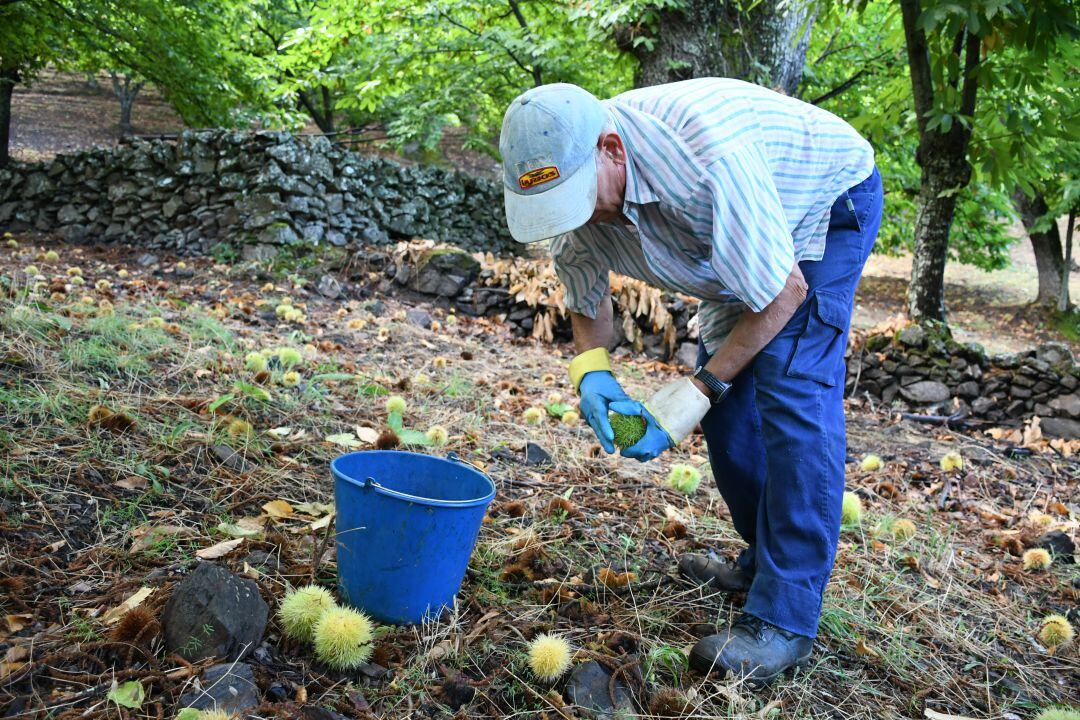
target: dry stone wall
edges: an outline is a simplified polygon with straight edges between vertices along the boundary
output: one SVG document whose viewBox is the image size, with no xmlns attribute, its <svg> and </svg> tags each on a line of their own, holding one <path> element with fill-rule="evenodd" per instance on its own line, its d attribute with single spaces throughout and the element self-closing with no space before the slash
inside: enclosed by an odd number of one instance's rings
<svg viewBox="0 0 1080 720">
<path fill-rule="evenodd" d="M 1008 426 L 1038 415 L 1044 435 L 1073 439 L 1080 436 L 1080 371 L 1070 350 L 1061 343 L 1046 343 L 1030 351 L 990 356 L 977 344 L 955 342 L 946 330 L 929 326 L 911 325 L 889 334 L 870 334 L 860 345 L 849 348 L 846 384 L 848 394 L 868 397 L 887 404 L 898 403 L 917 413 L 952 416 L 986 421 Z"/>
<path fill-rule="evenodd" d="M 182 133 L 175 142 L 137 139 L 123 145 L 62 155 L 42 164 L 13 164 L 0 172 L 0 230 L 57 232 L 74 243 L 120 241 L 187 254 L 202 254 L 221 241 L 242 247 L 246 257 L 266 257 L 284 246 L 312 243 L 377 245 L 418 236 L 449 242 L 470 250 L 512 254 L 515 246 L 505 226 L 501 188 L 490 180 L 428 166 L 406 166 L 381 157 L 365 156 L 336 147 L 323 137 L 301 138 L 280 132 L 250 133 L 215 130 Z"/>
</svg>

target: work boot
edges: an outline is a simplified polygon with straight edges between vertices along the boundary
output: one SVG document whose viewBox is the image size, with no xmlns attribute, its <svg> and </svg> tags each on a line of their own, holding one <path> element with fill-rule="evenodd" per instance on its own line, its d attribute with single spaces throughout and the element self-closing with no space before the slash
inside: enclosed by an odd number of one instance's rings
<svg viewBox="0 0 1080 720">
<path fill-rule="evenodd" d="M 752 579 L 738 563 L 717 557 L 711 553 L 709 555 L 699 554 L 685 554 L 679 557 L 678 568 L 681 575 L 700 585 L 707 585 L 717 590 L 727 592 L 744 592 L 750 589 Z"/>
<path fill-rule="evenodd" d="M 745 678 L 753 687 L 762 687 L 769 684 L 788 669 L 802 666 L 809 660 L 814 642 L 813 638 L 802 636 L 786 631 L 752 615 L 744 613 L 730 626 L 719 633 L 702 638 L 693 648 L 690 654 L 690 665 L 703 675 L 717 670 L 736 678 Z"/>
</svg>

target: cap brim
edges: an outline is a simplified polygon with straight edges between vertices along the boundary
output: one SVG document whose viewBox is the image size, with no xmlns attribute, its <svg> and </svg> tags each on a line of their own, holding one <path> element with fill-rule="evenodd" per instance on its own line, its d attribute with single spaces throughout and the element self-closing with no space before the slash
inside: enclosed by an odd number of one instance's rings
<svg viewBox="0 0 1080 720">
<path fill-rule="evenodd" d="M 530 195 L 520 195 L 504 185 L 504 199 L 508 227 L 513 238 L 520 243 L 531 243 L 555 237 L 583 226 L 591 217 L 595 209 L 597 186 L 596 182 L 597 174 L 595 162 L 589 160 L 561 184 L 546 191 Z"/>
</svg>

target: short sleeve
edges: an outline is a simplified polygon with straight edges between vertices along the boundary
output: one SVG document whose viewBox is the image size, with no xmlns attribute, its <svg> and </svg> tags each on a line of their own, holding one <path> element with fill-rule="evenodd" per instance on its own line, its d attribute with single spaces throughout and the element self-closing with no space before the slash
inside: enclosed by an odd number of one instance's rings
<svg viewBox="0 0 1080 720">
<path fill-rule="evenodd" d="M 759 313 L 779 294 L 794 266 L 794 243 L 778 193 L 760 147 L 752 144 L 726 154 L 708 167 L 704 183 L 713 212 L 710 265 L 722 284 L 754 311 Z"/>
<path fill-rule="evenodd" d="M 609 289 L 609 276 L 611 268 L 601 254 L 590 249 L 596 247 L 596 238 L 592 238 L 589 233 L 589 228 L 583 228 L 555 238 L 550 245 L 556 273 L 566 289 L 565 297 L 567 309 L 575 313 L 595 319 L 599 304 Z"/>
</svg>

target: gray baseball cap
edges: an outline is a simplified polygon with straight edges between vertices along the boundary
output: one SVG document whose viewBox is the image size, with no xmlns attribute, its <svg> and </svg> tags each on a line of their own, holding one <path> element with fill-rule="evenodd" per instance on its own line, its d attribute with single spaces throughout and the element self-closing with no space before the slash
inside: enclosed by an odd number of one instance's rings
<svg viewBox="0 0 1080 720">
<path fill-rule="evenodd" d="M 530 89 L 516 98 L 505 112 L 499 144 L 503 162 L 504 201 L 509 230 L 514 239 L 525 244 L 557 236 L 583 226 L 595 211 L 597 174 L 594 152 L 598 138 L 605 125 L 607 112 L 599 100 L 587 91 L 573 84 L 557 83 Z"/>
</svg>

